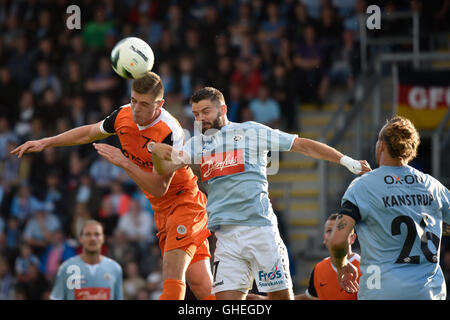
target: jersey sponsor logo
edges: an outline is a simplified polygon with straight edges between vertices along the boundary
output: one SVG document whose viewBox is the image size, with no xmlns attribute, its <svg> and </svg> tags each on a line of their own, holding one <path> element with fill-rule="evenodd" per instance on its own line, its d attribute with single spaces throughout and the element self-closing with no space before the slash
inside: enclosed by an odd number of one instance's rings
<svg viewBox="0 0 450 320">
<path fill-rule="evenodd" d="M 123 149 L 123 152 L 124 156 L 136 163 L 138 166 L 143 167 L 152 167 L 152 162 L 150 161 L 145 161 L 138 157 L 132 154 L 125 149 Z"/>
<path fill-rule="evenodd" d="M 110 300 L 110 288 L 98 287 L 91 287 L 89 288 L 75 289 L 74 293 L 75 295 L 75 300 Z"/>
<path fill-rule="evenodd" d="M 389 208 L 399 206 L 431 206 L 434 200 L 433 195 L 431 194 L 407 194 L 405 195 L 394 195 L 382 197 L 382 200 L 385 208 Z"/>
<path fill-rule="evenodd" d="M 384 177 L 384 182 L 389 185 L 393 185 L 393 184 L 397 185 L 401 185 L 405 184 L 409 185 L 417 183 L 424 183 L 423 178 L 419 176 L 415 175 L 398 176 L 392 175 L 394 176 L 388 175 Z"/>
<path fill-rule="evenodd" d="M 213 154 L 207 156 L 203 156 L 202 160 L 201 169 L 201 173 L 202 181 L 206 181 L 212 178 L 222 176 L 230 175 L 245 171 L 243 152 L 243 149 L 236 149 L 236 150 Z"/>
</svg>

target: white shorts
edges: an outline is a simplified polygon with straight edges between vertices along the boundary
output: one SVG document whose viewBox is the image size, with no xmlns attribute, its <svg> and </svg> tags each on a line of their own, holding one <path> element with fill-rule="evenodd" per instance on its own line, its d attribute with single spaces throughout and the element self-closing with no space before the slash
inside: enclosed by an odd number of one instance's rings
<svg viewBox="0 0 450 320">
<path fill-rule="evenodd" d="M 292 282 L 289 269 L 289 260 L 286 247 L 279 234 L 278 226 L 264 226 L 260 227 L 238 226 L 235 225 L 231 226 L 223 226 L 218 230 L 214 232 L 217 240 L 214 255 L 213 286 L 212 294 L 223 291 L 235 290 L 247 293 L 252 287 L 254 279 L 260 292 L 273 292 L 292 288 Z"/>
</svg>

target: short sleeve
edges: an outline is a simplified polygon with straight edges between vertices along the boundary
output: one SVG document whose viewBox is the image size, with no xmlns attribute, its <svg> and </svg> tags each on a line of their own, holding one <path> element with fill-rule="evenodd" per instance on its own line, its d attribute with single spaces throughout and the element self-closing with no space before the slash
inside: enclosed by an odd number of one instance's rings
<svg viewBox="0 0 450 320">
<path fill-rule="evenodd" d="M 65 299 L 64 292 L 65 284 L 64 273 L 65 275 L 64 269 L 65 271 L 64 265 L 61 265 L 58 270 L 56 278 L 50 295 L 50 299 L 53 300 L 63 300 Z"/>
<path fill-rule="evenodd" d="M 123 273 L 121 268 L 120 265 L 117 265 L 118 269 L 118 274 L 116 278 L 115 289 L 115 295 L 114 300 L 123 300 L 123 287 L 122 283 Z"/>
<path fill-rule="evenodd" d="M 349 186 L 343 196 L 341 203 L 342 208 L 339 213 L 347 215 L 352 217 L 356 221 L 360 221 L 362 218 L 359 211 L 357 197 L 357 193 L 361 191 L 362 184 L 360 182 L 360 176 L 359 178 L 354 179 Z"/>
<path fill-rule="evenodd" d="M 298 136 L 295 134 L 290 134 L 282 131 L 278 129 L 273 129 L 265 125 L 257 123 L 252 124 L 257 124 L 255 128 L 258 133 L 258 137 L 259 141 L 258 142 L 260 150 L 275 151 L 290 151 L 295 140 Z"/>
<path fill-rule="evenodd" d="M 318 298 L 318 297 L 314 284 L 314 277 L 315 267 L 314 267 L 311 273 L 309 281 L 309 285 L 305 293 L 308 297 L 311 297 Z"/>
<path fill-rule="evenodd" d="M 122 107 L 120 107 L 112 112 L 112 113 L 103 120 L 100 126 L 100 130 L 105 134 L 115 134 L 115 124 L 116 118 Z"/>
</svg>

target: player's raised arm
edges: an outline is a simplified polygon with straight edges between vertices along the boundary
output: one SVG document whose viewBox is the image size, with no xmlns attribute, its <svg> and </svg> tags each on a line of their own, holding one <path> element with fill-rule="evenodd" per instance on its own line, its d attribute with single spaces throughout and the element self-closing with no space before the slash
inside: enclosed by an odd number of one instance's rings
<svg viewBox="0 0 450 320">
<path fill-rule="evenodd" d="M 338 163 L 344 166 L 350 171 L 355 174 L 365 173 L 371 171 L 371 167 L 366 160 L 355 160 L 349 157 L 344 155 L 336 149 L 329 146 L 320 142 L 309 139 L 303 138 L 298 137 L 297 139 L 296 137 L 292 146 L 291 151 L 298 152 L 316 159 L 325 160 L 333 162 Z"/>
<path fill-rule="evenodd" d="M 19 159 L 26 153 L 39 152 L 46 148 L 51 147 L 69 146 L 85 144 L 108 137 L 111 133 L 106 133 L 101 130 L 102 121 L 97 123 L 81 126 L 67 131 L 55 136 L 43 138 L 38 140 L 34 140 L 28 141 L 11 151 L 11 154 L 17 155 Z"/>
<path fill-rule="evenodd" d="M 132 180 L 141 188 L 155 197 L 162 197 L 167 191 L 173 177 L 173 173 L 161 175 L 155 172 L 148 172 L 141 169 L 136 163 L 125 157 L 120 149 L 107 144 L 97 143 L 92 144 L 100 156 L 101 156 L 111 163 L 123 169 Z"/>
</svg>

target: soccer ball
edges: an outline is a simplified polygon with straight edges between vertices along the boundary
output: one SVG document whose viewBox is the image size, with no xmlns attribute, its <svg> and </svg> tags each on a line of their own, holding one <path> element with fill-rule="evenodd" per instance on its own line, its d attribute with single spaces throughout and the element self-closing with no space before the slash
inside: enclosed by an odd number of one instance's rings
<svg viewBox="0 0 450 320">
<path fill-rule="evenodd" d="M 144 41 L 136 37 L 127 37 L 118 42 L 111 51 L 111 61 L 112 67 L 117 74 L 122 77 L 128 79 L 137 79 L 143 77 L 152 69 L 154 62 L 154 55 L 150 46 Z"/>
</svg>

